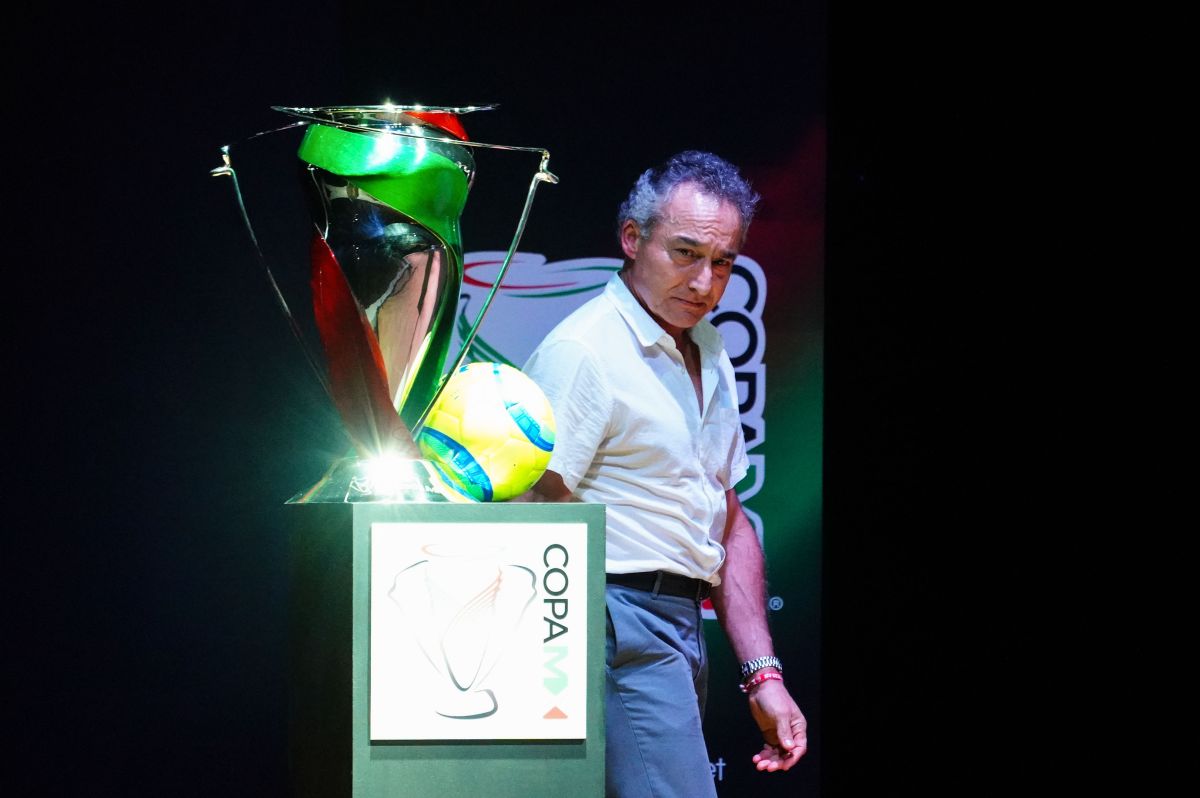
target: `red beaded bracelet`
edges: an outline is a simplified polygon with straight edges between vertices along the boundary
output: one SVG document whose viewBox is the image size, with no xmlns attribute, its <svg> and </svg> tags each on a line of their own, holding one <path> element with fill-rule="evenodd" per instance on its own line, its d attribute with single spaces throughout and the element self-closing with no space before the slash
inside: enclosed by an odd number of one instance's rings
<svg viewBox="0 0 1200 798">
<path fill-rule="evenodd" d="M 772 671 L 759 671 L 745 682 L 739 685 L 741 691 L 748 694 L 752 688 L 769 680 L 777 680 L 782 681 L 782 674 Z"/>
</svg>

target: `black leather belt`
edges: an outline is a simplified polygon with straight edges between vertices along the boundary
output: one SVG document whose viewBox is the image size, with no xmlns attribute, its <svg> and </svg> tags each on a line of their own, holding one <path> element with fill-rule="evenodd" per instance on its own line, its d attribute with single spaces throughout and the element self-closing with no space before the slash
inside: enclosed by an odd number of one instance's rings
<svg viewBox="0 0 1200 798">
<path fill-rule="evenodd" d="M 606 574 L 606 583 L 624 586 L 653 593 L 694 599 L 699 602 L 709 597 L 711 590 L 711 583 L 705 580 L 688 577 L 681 575 L 662 571 L 619 574 Z"/>
</svg>

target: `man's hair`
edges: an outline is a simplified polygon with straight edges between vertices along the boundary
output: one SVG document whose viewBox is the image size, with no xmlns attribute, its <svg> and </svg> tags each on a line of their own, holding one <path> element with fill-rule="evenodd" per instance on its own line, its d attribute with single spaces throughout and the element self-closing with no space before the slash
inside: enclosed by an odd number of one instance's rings
<svg viewBox="0 0 1200 798">
<path fill-rule="evenodd" d="M 705 193 L 733 205 L 739 212 L 741 219 L 741 237 L 743 244 L 749 226 L 757 208 L 760 197 L 740 174 L 737 168 L 717 155 L 703 151 L 689 150 L 675 155 L 657 167 L 646 170 L 638 179 L 626 200 L 620 205 L 617 222 L 618 236 L 626 220 L 632 220 L 638 225 L 641 237 L 648 240 L 655 224 L 659 221 L 662 208 L 677 187 L 687 183 L 695 184 Z"/>
</svg>

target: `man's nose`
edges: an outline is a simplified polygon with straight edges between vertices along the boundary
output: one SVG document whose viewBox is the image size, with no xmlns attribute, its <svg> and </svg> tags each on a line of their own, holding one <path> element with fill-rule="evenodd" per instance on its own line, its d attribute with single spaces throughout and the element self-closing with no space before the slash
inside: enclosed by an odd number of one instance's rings
<svg viewBox="0 0 1200 798">
<path fill-rule="evenodd" d="M 706 258 L 698 261 L 690 283 L 691 288 L 701 294 L 706 294 L 710 291 L 712 284 L 712 263 Z"/>
</svg>

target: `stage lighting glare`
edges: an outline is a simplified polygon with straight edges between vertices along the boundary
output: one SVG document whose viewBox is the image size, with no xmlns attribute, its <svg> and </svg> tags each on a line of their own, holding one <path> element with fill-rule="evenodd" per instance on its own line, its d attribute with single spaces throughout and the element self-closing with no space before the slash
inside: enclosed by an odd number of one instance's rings
<svg viewBox="0 0 1200 798">
<path fill-rule="evenodd" d="M 421 491 L 422 485 L 415 469 L 413 460 L 393 454 L 383 454 L 366 461 L 363 465 L 363 473 L 370 486 L 371 493 L 380 498 L 395 497 Z"/>
</svg>

